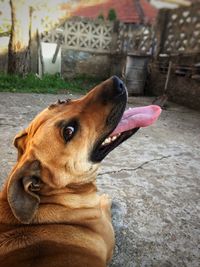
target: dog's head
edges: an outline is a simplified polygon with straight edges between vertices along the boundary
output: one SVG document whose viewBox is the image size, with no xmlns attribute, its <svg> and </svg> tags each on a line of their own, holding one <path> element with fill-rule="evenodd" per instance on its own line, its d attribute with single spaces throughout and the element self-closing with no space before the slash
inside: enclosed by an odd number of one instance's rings
<svg viewBox="0 0 200 267">
<path fill-rule="evenodd" d="M 68 101 L 61 101 L 50 106 L 38 115 L 31 123 L 28 128 L 17 135 L 14 141 L 14 144 L 18 150 L 18 161 L 10 176 L 7 187 L 7 195 L 9 203 L 13 213 L 17 219 L 23 223 L 30 223 L 37 211 L 42 193 L 42 189 L 48 184 L 48 188 L 58 190 L 66 187 L 83 185 L 94 182 L 99 164 L 108 153 L 138 130 L 139 127 L 146 126 L 156 120 L 160 113 L 159 107 L 153 106 L 147 108 L 143 108 L 139 111 L 134 109 L 124 112 L 127 100 L 127 91 L 122 81 L 114 76 L 97 86 L 81 99 Z"/>
</svg>

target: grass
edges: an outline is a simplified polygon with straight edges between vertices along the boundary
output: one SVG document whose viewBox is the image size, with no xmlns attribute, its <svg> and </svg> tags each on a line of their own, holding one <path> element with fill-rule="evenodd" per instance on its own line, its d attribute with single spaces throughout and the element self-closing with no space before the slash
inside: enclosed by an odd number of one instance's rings
<svg viewBox="0 0 200 267">
<path fill-rule="evenodd" d="M 0 73 L 0 92 L 9 92 L 32 93 L 50 93 L 55 94 L 64 93 L 85 93 L 92 88 L 102 80 L 92 77 L 84 76 L 86 75 L 79 76 L 73 79 L 68 79 L 64 80 L 60 75 L 44 75 L 42 79 L 33 74 L 29 74 L 24 77 L 22 77 L 15 75 L 11 75 Z"/>
</svg>

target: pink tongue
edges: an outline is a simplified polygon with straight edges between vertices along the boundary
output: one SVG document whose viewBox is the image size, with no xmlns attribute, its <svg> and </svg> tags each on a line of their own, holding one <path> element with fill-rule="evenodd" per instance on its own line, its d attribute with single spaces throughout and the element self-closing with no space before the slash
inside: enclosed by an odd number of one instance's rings
<svg viewBox="0 0 200 267">
<path fill-rule="evenodd" d="M 115 129 L 111 134 L 110 136 L 113 136 L 122 132 L 123 132 L 136 128 L 141 127 L 145 127 L 150 125 L 156 121 L 159 116 L 161 112 L 161 108 L 159 106 L 153 105 L 149 105 L 151 106 L 133 108 L 125 111 L 123 115 L 121 120 Z"/>
</svg>

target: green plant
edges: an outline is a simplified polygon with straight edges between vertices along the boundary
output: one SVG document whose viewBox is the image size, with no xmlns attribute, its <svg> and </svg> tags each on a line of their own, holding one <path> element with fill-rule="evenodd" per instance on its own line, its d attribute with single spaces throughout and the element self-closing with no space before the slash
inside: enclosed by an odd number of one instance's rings
<svg viewBox="0 0 200 267">
<path fill-rule="evenodd" d="M 110 21 L 115 21 L 117 19 L 117 15 L 115 10 L 114 9 L 110 9 L 108 13 L 108 15 L 107 19 Z"/>
<path fill-rule="evenodd" d="M 36 93 L 54 93 L 52 94 L 72 92 L 83 93 L 87 92 L 88 90 L 92 88 L 102 80 L 94 77 L 90 77 L 85 75 L 78 76 L 72 79 L 68 79 L 64 80 L 59 74 L 53 75 L 49 75 L 47 74 L 40 78 L 34 74 L 29 74 L 23 77 L 16 75 L 11 75 L 0 73 L 0 92 L 13 92 Z"/>
</svg>

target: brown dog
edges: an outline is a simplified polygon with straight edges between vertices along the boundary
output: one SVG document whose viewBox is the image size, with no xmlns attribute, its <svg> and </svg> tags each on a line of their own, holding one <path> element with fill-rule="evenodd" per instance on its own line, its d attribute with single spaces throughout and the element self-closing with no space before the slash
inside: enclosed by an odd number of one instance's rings
<svg viewBox="0 0 200 267">
<path fill-rule="evenodd" d="M 110 201 L 106 195 L 98 196 L 95 184 L 97 170 L 102 159 L 113 149 L 134 133 L 141 126 L 146 126 L 152 123 L 160 114 L 160 109 L 154 106 L 129 110 L 123 114 L 127 99 L 127 92 L 121 80 L 114 76 L 93 89 L 84 97 L 78 100 L 68 101 L 61 101 L 52 105 L 39 114 L 31 123 L 29 127 L 16 136 L 14 144 L 18 150 L 18 160 L 6 182 L 0 196 L 0 267 L 33 267 L 59 267 L 63 266 L 74 267 L 106 267 L 112 256 L 114 244 L 114 234 L 111 222 L 110 207 Z"/>
</svg>

